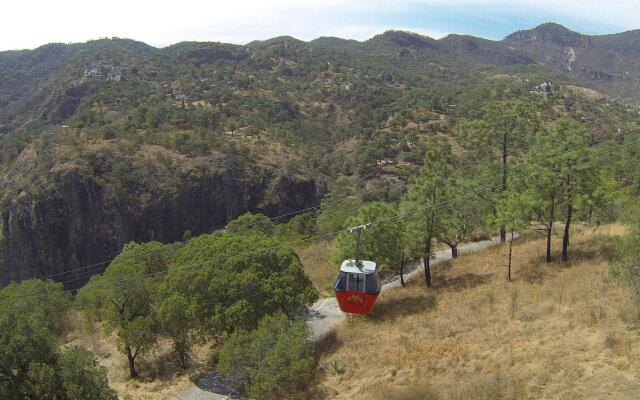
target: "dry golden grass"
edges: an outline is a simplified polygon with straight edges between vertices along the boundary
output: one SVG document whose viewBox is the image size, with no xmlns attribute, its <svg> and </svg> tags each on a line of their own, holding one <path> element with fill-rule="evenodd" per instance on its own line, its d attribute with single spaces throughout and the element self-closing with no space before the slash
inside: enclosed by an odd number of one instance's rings
<svg viewBox="0 0 640 400">
<path fill-rule="evenodd" d="M 332 286 L 336 278 L 339 266 L 332 262 L 331 258 L 335 250 L 336 245 L 335 240 L 326 241 L 322 240 L 313 243 L 307 246 L 298 248 L 297 252 L 303 264 L 305 270 L 311 281 L 318 291 L 321 297 L 332 296 L 333 294 Z"/>
<path fill-rule="evenodd" d="M 637 336 L 638 313 L 631 302 L 627 290 L 609 279 L 609 268 L 613 258 L 614 237 L 625 232 L 620 226 L 611 225 L 595 231 L 579 227 L 573 236 L 570 251 L 571 263 L 544 263 L 544 241 L 537 237 L 524 240 L 514 246 L 514 282 L 506 283 L 506 268 L 502 266 L 506 248 L 495 248 L 464 256 L 454 261 L 434 267 L 434 288 L 426 289 L 419 278 L 405 288 L 386 292 L 381 295 L 371 318 L 349 318 L 321 343 L 318 372 L 313 385 L 302 397 L 352 399 L 527 399 L 531 398 L 562 399 L 596 398 L 601 399 L 640 398 L 640 348 Z M 345 366 L 344 374 L 332 375 L 326 365 L 337 360 Z M 555 239 L 554 248 L 559 249 L 559 238 Z"/>
<path fill-rule="evenodd" d="M 493 248 L 434 267 L 434 288 L 427 290 L 419 278 L 405 288 L 382 293 L 371 318 L 349 318 L 320 344 L 319 368 L 311 388 L 300 394 L 300 398 L 377 399 L 514 399 L 547 398 L 571 399 L 590 398 L 617 399 L 640 397 L 639 362 L 640 349 L 636 329 L 640 324 L 639 312 L 629 300 L 628 291 L 608 278 L 615 236 L 625 232 L 620 226 L 612 225 L 594 231 L 578 227 L 572 241 L 571 262 L 546 264 L 543 259 L 544 241 L 536 238 L 524 240 L 514 247 L 514 283 L 506 283 L 506 269 L 502 265 L 506 249 Z M 216 350 L 209 344 L 193 350 L 192 368 L 180 372 L 166 339 L 138 363 L 143 373 L 141 379 L 129 380 L 125 355 L 118 352 L 115 335 L 107 336 L 97 325 L 86 323 L 78 314 L 67 342 L 82 345 L 93 351 L 108 371 L 109 382 L 122 399 L 176 399 L 191 384 L 189 378 L 210 365 Z M 322 295 L 330 295 L 336 267 L 330 260 L 336 243 L 321 242 L 299 250 L 305 269 Z M 327 365 L 336 360 L 346 368 L 343 374 L 331 375 Z M 559 249 L 559 238 L 553 245 Z"/>
<path fill-rule="evenodd" d="M 118 351 L 116 334 L 106 335 L 98 323 L 89 323 L 79 312 L 73 316 L 72 324 L 73 328 L 66 339 L 67 345 L 81 345 L 92 351 L 97 358 L 99 363 L 106 368 L 109 384 L 117 392 L 120 400 L 175 400 L 180 399 L 180 394 L 192 385 L 190 378 L 202 371 L 210 369 L 211 357 L 216 354 L 211 344 L 196 346 L 191 353 L 190 367 L 186 370 L 180 370 L 177 360 L 171 350 L 171 341 L 163 338 L 149 354 L 138 357 L 137 364 L 142 375 L 136 379 L 129 379 L 128 366 L 126 356 Z"/>
</svg>

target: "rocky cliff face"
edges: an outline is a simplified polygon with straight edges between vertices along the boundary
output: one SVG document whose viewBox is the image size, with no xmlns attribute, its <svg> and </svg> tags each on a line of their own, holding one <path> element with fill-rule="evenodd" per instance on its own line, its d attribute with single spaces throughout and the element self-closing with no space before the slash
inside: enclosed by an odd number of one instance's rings
<svg viewBox="0 0 640 400">
<path fill-rule="evenodd" d="M 317 184 L 310 178 L 271 170 L 231 169 L 222 170 L 205 165 L 198 165 L 177 173 L 170 182 L 163 178 L 146 181 L 129 181 L 120 197 L 101 176 L 95 176 L 80 168 L 69 168 L 52 173 L 50 188 L 37 194 L 22 192 L 7 202 L 0 210 L 0 285 L 27 278 L 61 274 L 55 278 L 70 287 L 77 287 L 88 280 L 90 273 L 99 273 L 108 265 L 100 264 L 88 269 L 74 270 L 80 267 L 99 263 L 116 256 L 124 244 L 130 241 L 148 241 L 173 242 L 181 239 L 188 229 L 194 234 L 209 232 L 222 227 L 230 220 L 247 211 L 262 211 L 272 215 L 303 208 L 318 201 Z"/>
<path fill-rule="evenodd" d="M 526 54 L 538 62 L 567 73 L 585 85 L 633 102 L 637 102 L 637 94 L 640 87 L 640 65 L 637 61 L 640 38 L 640 31 L 631 31 L 608 35 L 595 36 L 579 34 L 555 23 L 547 23 L 530 30 L 517 31 L 507 37 L 501 42 Z"/>
<path fill-rule="evenodd" d="M 506 37 L 507 39 L 525 42 L 537 42 L 553 44 L 564 46 L 568 46 L 579 47 L 577 46 L 587 47 L 591 45 L 591 37 L 570 30 L 561 25 L 553 23 L 546 23 L 529 30 L 521 30 L 513 33 Z"/>
</svg>

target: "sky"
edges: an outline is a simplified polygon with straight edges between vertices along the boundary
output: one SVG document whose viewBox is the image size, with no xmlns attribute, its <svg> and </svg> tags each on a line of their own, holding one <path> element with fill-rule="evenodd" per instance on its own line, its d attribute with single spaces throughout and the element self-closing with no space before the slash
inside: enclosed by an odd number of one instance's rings
<svg viewBox="0 0 640 400">
<path fill-rule="evenodd" d="M 335 36 L 360 40 L 364 40 L 390 29 L 406 30 L 437 38 L 453 33 L 468 34 L 497 40 L 516 30 L 532 28 L 543 22 L 557 22 L 581 33 L 592 34 L 614 33 L 639 28 L 638 0 L 456 0 L 335 0 L 154 0 L 6 0 L 0 6 L 0 50 L 29 49 L 51 42 L 71 43 L 107 37 L 131 38 L 158 47 L 162 47 L 186 40 L 223 42 L 241 44 L 288 34 L 304 41 L 323 36 Z"/>
</svg>

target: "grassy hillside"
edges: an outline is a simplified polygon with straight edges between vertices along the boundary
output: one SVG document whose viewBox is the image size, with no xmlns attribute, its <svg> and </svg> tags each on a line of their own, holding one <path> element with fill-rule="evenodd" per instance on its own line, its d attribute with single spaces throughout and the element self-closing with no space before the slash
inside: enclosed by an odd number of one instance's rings
<svg viewBox="0 0 640 400">
<path fill-rule="evenodd" d="M 556 262 L 548 264 L 540 256 L 545 242 L 534 236 L 519 239 L 514 246 L 514 281 L 508 284 L 504 265 L 505 247 L 492 248 L 438 265 L 433 272 L 434 288 L 426 289 L 420 276 L 405 287 L 383 292 L 370 318 L 349 317 L 319 343 L 317 372 L 305 391 L 291 394 L 290 398 L 345 399 L 466 399 L 591 398 L 614 399 L 630 398 L 640 393 L 640 385 L 634 373 L 640 366 L 636 361 L 640 346 L 635 332 L 640 321 L 627 289 L 611 278 L 610 267 L 617 262 L 614 250 L 615 238 L 628 232 L 619 224 L 598 227 L 575 227 L 574 260 L 567 264 Z M 118 355 L 116 335 L 104 335 L 98 326 L 88 322 L 79 314 L 69 322 L 73 328 L 65 339 L 66 345 L 82 345 L 93 351 L 107 371 L 110 385 L 124 398 L 151 400 L 174 399 L 190 386 L 190 379 L 215 365 L 219 348 L 217 340 L 201 344 L 192 349 L 190 368 L 181 371 L 168 340 L 161 340 L 153 351 L 143 357 L 139 363 L 145 372 L 139 380 L 128 379 L 125 359 Z M 299 251 L 303 261 L 320 260 L 332 243 L 320 242 Z M 312 278 L 314 268 L 308 268 Z"/>
<path fill-rule="evenodd" d="M 404 288 L 382 293 L 371 318 L 349 318 L 320 347 L 320 366 L 313 389 L 300 397 L 351 399 L 453 399 L 599 398 L 604 399 L 631 398 L 640 394 L 640 385 L 636 377 L 639 344 L 635 330 L 639 323 L 636 308 L 630 301 L 627 290 L 611 279 L 610 267 L 616 260 L 613 250 L 616 236 L 626 233 L 619 225 L 607 225 L 594 230 L 586 227 L 577 228 L 574 241 L 575 257 L 569 264 L 554 263 L 546 264 L 540 255 L 545 243 L 535 237 L 522 239 L 514 246 L 515 280 L 510 284 L 505 281 L 505 248 L 498 248 L 464 256 L 435 268 L 434 289 L 427 290 L 419 279 Z M 344 366 L 344 374 L 332 373 L 331 363 Z"/>
<path fill-rule="evenodd" d="M 332 261 L 332 257 L 335 251 L 335 240 L 329 241 L 319 241 L 311 245 L 299 248 L 297 252 L 304 266 L 305 271 L 321 296 L 333 296 L 333 286 L 339 267 Z"/>
</svg>

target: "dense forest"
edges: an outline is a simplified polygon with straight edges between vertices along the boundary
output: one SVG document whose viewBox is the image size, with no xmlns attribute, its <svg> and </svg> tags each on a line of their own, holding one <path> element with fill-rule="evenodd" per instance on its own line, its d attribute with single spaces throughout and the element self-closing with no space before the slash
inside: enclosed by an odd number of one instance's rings
<svg viewBox="0 0 640 400">
<path fill-rule="evenodd" d="M 571 261 L 572 228 L 577 225 L 594 227 L 626 218 L 640 190 L 637 66 L 630 61 L 640 50 L 638 31 L 600 37 L 583 36 L 552 23 L 517 33 L 500 42 L 455 35 L 437 40 L 407 32 L 389 31 L 362 42 L 323 37 L 308 43 L 284 36 L 243 46 L 188 42 L 158 49 L 130 40 L 113 38 L 72 45 L 52 44 L 30 51 L 0 52 L 0 281 L 1 285 L 0 395 L 4 398 L 111 399 L 115 396 L 93 354 L 80 347 L 59 347 L 70 329 L 63 321 L 71 314 L 115 337 L 132 379 L 144 373 L 138 358 L 168 340 L 180 369 L 189 369 L 192 348 L 211 341 L 219 347 L 217 367 L 253 398 L 279 398 L 301 387 L 317 365 L 303 313 L 330 283 L 310 279 L 297 252 L 311 241 L 336 239 L 331 256 L 334 262 L 354 256 L 355 241 L 345 228 L 371 222 L 362 244 L 362 257 L 376 261 L 384 275 L 394 274 L 401 259 L 422 259 L 426 286 L 433 286 L 429 263 L 437 243 L 446 246 L 454 259 L 461 244 L 497 233 L 505 243 L 515 236 L 542 234 L 546 241 L 545 262 L 554 261 L 553 234 L 561 231 L 560 261 Z M 614 273 L 623 282 L 637 285 L 637 271 L 624 269 Z M 633 235 L 619 246 L 621 258 L 632 259 Z M 567 67 L 563 48 L 577 54 Z M 615 52 L 616 63 L 601 61 Z M 508 280 L 512 280 L 510 250 Z"/>
</svg>

